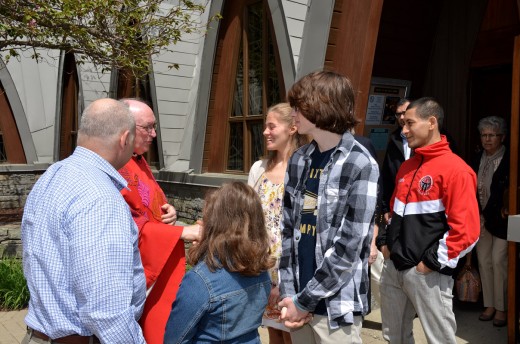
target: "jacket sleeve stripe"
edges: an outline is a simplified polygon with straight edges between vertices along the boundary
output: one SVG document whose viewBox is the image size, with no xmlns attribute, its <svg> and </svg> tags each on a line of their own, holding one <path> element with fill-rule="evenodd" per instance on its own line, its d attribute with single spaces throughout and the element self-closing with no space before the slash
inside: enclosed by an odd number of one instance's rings
<svg viewBox="0 0 520 344">
<path fill-rule="evenodd" d="M 441 269 L 445 267 L 452 268 L 450 269 L 455 269 L 460 258 L 464 256 L 471 251 L 476 244 L 478 240 L 476 241 L 464 250 L 463 250 L 451 259 L 449 257 L 449 250 L 447 246 L 447 242 L 448 238 L 450 232 L 449 231 L 444 234 L 443 238 L 439 242 L 439 246 L 437 252 L 438 262 L 441 266 Z M 453 256 L 453 251 L 451 255 Z"/>
<path fill-rule="evenodd" d="M 407 215 L 411 215 L 430 214 L 440 212 L 445 210 L 444 204 L 441 199 L 433 200 L 418 202 L 411 202 L 407 204 L 401 201 L 396 197 L 394 202 L 394 206 L 393 210 L 397 215 L 402 216 Z"/>
</svg>

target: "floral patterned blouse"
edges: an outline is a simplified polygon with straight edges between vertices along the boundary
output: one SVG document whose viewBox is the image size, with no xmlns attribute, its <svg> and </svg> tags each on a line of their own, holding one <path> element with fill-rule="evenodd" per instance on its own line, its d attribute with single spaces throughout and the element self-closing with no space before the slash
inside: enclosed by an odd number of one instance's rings
<svg viewBox="0 0 520 344">
<path fill-rule="evenodd" d="M 265 217 L 266 225 L 267 230 L 270 232 L 270 245 L 272 256 L 276 258 L 276 263 L 270 272 L 272 283 L 278 285 L 278 266 L 282 251 L 281 246 L 281 232 L 280 228 L 281 224 L 282 208 L 282 202 L 284 191 L 284 183 L 276 184 L 272 183 L 266 176 L 265 173 L 263 173 L 258 184 L 258 189 L 257 191 L 260 197 Z"/>
</svg>

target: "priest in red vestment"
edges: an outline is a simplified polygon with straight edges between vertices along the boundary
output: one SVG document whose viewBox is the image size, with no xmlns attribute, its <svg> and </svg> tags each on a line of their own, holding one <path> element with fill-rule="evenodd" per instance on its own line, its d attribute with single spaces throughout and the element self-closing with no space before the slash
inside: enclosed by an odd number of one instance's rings
<svg viewBox="0 0 520 344">
<path fill-rule="evenodd" d="M 199 224 L 183 227 L 174 225 L 176 221 L 176 212 L 173 206 L 167 203 L 166 197 L 153 176 L 149 166 L 142 154 L 147 152 L 156 135 L 156 120 L 152 109 L 142 101 L 126 99 L 122 101 L 128 105 L 136 120 L 136 133 L 133 158 L 118 172 L 128 181 L 129 190 L 123 189 L 122 194 L 130 207 L 133 218 L 139 229 L 139 248 L 146 278 L 148 292 L 144 310 L 140 322 L 146 342 L 150 344 L 162 344 L 166 325 L 175 296 L 185 271 L 184 241 L 198 241 L 201 229 Z"/>
</svg>

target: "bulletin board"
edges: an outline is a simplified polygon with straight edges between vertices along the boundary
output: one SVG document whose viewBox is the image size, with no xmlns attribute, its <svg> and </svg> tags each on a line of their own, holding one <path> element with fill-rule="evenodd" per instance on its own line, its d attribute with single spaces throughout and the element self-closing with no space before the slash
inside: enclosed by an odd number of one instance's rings
<svg viewBox="0 0 520 344">
<path fill-rule="evenodd" d="M 386 150 L 390 134 L 396 129 L 398 125 L 395 118 L 396 106 L 399 100 L 404 97 L 405 98 L 409 96 L 412 81 L 404 80 L 374 77 L 371 80 L 371 84 L 365 118 L 364 135 L 370 139 L 377 152 L 379 164 L 382 164 Z"/>
</svg>

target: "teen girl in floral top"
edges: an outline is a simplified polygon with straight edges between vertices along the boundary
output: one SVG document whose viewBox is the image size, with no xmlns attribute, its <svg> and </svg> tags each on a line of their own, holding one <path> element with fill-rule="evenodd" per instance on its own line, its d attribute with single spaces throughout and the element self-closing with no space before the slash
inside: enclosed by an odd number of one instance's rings
<svg viewBox="0 0 520 344">
<path fill-rule="evenodd" d="M 248 182 L 258 193 L 261 199 L 266 221 L 266 228 L 270 234 L 271 253 L 277 260 L 275 267 L 270 271 L 272 287 L 267 308 L 264 314 L 263 324 L 268 326 L 270 344 L 279 344 L 291 343 L 289 332 L 280 330 L 285 327 L 277 321 L 280 314 L 278 309 L 279 293 L 278 262 L 281 255 L 281 230 L 282 200 L 284 192 L 284 179 L 288 160 L 292 153 L 301 145 L 307 142 L 306 138 L 298 134 L 294 125 L 292 115 L 292 109 L 288 103 L 281 103 L 271 107 L 268 111 L 263 135 L 266 139 L 266 146 L 269 153 L 268 157 L 254 163 L 250 171 Z"/>
</svg>

